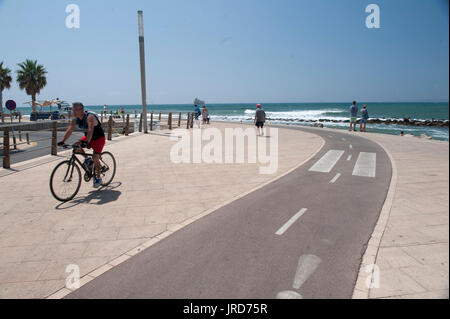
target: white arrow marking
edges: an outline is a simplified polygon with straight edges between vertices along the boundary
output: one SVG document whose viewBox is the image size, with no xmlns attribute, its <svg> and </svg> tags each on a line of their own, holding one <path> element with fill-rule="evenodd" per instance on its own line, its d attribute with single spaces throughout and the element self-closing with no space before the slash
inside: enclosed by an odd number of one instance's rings
<svg viewBox="0 0 450 319">
<path fill-rule="evenodd" d="M 297 270 L 295 276 L 293 287 L 295 289 L 299 289 L 302 285 L 313 273 L 317 268 L 321 262 L 321 260 L 318 256 L 314 255 L 302 255 L 299 259 Z"/>
<path fill-rule="evenodd" d="M 276 299 L 303 299 L 303 297 L 298 293 L 294 291 L 282 291 L 277 294 Z"/>
<path fill-rule="evenodd" d="M 293 288 L 298 290 L 302 285 L 314 272 L 317 268 L 321 262 L 321 260 L 318 256 L 314 255 L 302 255 L 299 259 L 298 265 L 293 284 Z M 287 291 L 283 291 L 278 293 L 275 299 L 304 299 L 297 291 Z"/>
</svg>

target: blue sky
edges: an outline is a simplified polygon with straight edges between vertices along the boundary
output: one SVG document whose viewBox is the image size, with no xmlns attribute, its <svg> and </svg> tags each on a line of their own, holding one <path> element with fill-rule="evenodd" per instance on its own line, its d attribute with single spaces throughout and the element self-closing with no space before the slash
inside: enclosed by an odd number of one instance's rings
<svg viewBox="0 0 450 319">
<path fill-rule="evenodd" d="M 101 0 L 0 0 L 0 60 L 14 71 L 25 58 L 36 59 L 48 70 L 48 83 L 37 99 L 60 98 L 69 101 L 79 100 L 88 105 L 117 104 L 140 104 L 140 84 L 137 17 L 137 10 L 144 10 L 144 20 L 148 103 L 158 104 L 191 103 L 197 96 L 208 103 L 269 102 L 342 102 L 355 99 L 361 101 L 449 101 L 449 40 L 448 0 L 397 0 L 393 1 L 363 0 L 159 0 L 105 1 Z M 368 29 L 365 25 L 366 16 L 365 7 L 372 2 L 380 6 L 381 29 Z M 67 14 L 64 9 L 72 2 L 80 7 L 80 29 L 68 29 L 65 25 Z M 4 99 L 13 98 L 20 104 L 31 99 L 14 82 L 10 90 L 4 90 Z"/>
</svg>

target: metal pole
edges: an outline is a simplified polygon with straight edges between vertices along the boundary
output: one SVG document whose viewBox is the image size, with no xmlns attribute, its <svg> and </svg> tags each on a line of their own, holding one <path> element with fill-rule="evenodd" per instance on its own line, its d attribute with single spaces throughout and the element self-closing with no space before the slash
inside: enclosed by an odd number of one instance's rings
<svg viewBox="0 0 450 319">
<path fill-rule="evenodd" d="M 112 125 L 113 121 L 112 116 L 110 116 L 108 122 L 108 134 L 107 138 L 108 140 L 112 140 L 112 127 L 113 123 Z"/>
<path fill-rule="evenodd" d="M 126 121 L 125 132 L 125 136 L 128 136 L 129 134 L 129 114 L 127 114 Z"/>
<path fill-rule="evenodd" d="M 151 112 L 150 127 L 150 131 L 154 130 L 153 129 L 153 112 Z"/>
<path fill-rule="evenodd" d="M 52 140 L 51 151 L 51 155 L 57 155 L 57 124 L 58 123 L 54 122 L 52 124 Z"/>
<path fill-rule="evenodd" d="M 139 37 L 140 59 L 141 86 L 142 104 L 143 112 L 144 120 L 143 118 L 144 130 L 145 135 L 148 133 L 147 122 L 147 116 L 146 95 L 146 91 L 145 68 L 145 55 L 144 40 L 143 17 L 143 13 L 140 9 L 138 12 L 138 21 Z"/>
<path fill-rule="evenodd" d="M 10 154 L 9 135 L 9 127 L 5 127 L 4 130 L 3 152 L 3 168 L 10 168 Z"/>
</svg>

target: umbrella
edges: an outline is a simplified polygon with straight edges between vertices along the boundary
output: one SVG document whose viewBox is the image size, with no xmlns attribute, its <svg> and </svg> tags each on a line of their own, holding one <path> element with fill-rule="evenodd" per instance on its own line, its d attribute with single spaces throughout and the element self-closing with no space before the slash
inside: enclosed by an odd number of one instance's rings
<svg viewBox="0 0 450 319">
<path fill-rule="evenodd" d="M 50 106 L 50 113 L 51 111 L 51 106 L 54 104 L 59 105 L 57 104 L 67 103 L 64 101 L 62 101 L 58 99 L 52 99 L 50 100 L 40 101 L 36 101 L 33 103 L 37 106 L 40 106 L 42 111 L 42 109 L 43 107 Z M 28 104 L 32 105 L 33 102 L 32 101 L 29 101 L 24 103 L 24 104 Z"/>
</svg>

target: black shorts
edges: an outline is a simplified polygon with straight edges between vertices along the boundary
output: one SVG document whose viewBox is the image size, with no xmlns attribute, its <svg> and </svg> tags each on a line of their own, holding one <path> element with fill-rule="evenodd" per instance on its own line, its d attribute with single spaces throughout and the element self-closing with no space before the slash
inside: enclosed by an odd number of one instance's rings
<svg viewBox="0 0 450 319">
<path fill-rule="evenodd" d="M 264 126 L 264 122 L 257 122 L 254 124 L 258 127 L 263 127 Z"/>
</svg>

